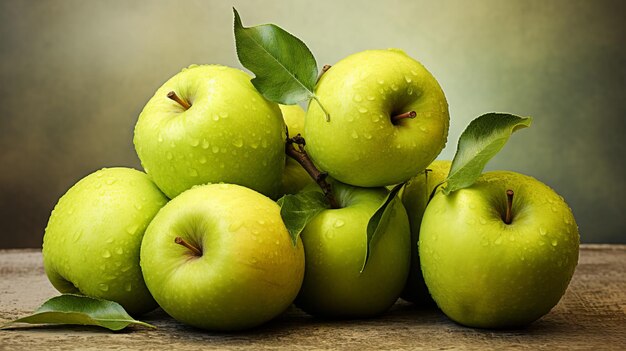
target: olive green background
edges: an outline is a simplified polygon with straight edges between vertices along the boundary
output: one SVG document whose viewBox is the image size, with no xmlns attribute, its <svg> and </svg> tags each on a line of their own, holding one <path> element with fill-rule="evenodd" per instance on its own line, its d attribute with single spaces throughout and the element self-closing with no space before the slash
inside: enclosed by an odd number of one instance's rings
<svg viewBox="0 0 626 351">
<path fill-rule="evenodd" d="M 132 145 L 133 127 L 144 104 L 164 81 L 190 63 L 218 63 L 239 67 L 234 48 L 231 6 L 237 6 L 245 25 L 274 22 L 301 38 L 315 54 L 319 65 L 331 64 L 348 55 L 364 49 L 398 47 L 422 62 L 437 77 L 448 97 L 451 114 L 449 143 L 439 158 L 452 158 L 461 132 L 471 120 L 483 112 L 502 111 L 534 116 L 533 127 L 517 132 L 499 155 L 488 165 L 488 169 L 510 169 L 535 176 L 563 195 L 574 211 L 583 242 L 626 242 L 624 227 L 625 170 L 626 94 L 625 2 L 621 1 L 242 1 L 0 1 L 0 247 L 39 247 L 48 216 L 57 200 L 75 181 L 102 167 L 118 166 L 141 167 Z"/>
</svg>

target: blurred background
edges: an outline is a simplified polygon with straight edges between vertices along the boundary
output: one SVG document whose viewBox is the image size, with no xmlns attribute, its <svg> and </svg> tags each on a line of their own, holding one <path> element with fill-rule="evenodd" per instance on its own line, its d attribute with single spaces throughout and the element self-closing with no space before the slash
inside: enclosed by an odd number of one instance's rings
<svg viewBox="0 0 626 351">
<path fill-rule="evenodd" d="M 488 164 L 488 169 L 508 169 L 532 175 L 551 186 L 569 202 L 579 225 L 583 243 L 626 243 L 624 211 L 626 168 L 624 135 L 626 131 L 626 26 L 624 1 L 366 1 L 164 1 L 0 0 L 0 225 L 0 248 L 40 247 L 48 217 L 58 198 L 79 179 L 102 167 L 120 166 L 141 167 L 132 144 L 134 123 L 144 105 L 162 83 L 190 63 L 217 63 L 240 67 L 234 49 L 232 5 L 240 11 L 245 27 L 270 22 L 280 25 L 306 42 L 320 65 L 331 64 L 352 53 L 366 49 L 398 47 L 423 63 L 436 77 L 446 93 L 452 114 L 448 145 L 439 158 L 452 159 L 458 137 L 472 119 L 485 112 L 500 111 L 535 117 L 532 127 L 516 133 L 502 151 Z"/>
</svg>

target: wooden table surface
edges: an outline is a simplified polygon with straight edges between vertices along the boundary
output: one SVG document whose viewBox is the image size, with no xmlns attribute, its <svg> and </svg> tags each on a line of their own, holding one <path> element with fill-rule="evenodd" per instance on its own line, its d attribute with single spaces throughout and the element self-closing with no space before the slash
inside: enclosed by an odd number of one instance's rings
<svg viewBox="0 0 626 351">
<path fill-rule="evenodd" d="M 0 350 L 28 349 L 33 350 L 102 349 L 158 349 L 181 350 L 214 349 L 285 349 L 289 350 L 308 349 L 442 349 L 539 349 L 626 350 L 626 245 L 582 245 L 578 267 L 565 296 L 551 312 L 525 329 L 504 331 L 471 329 L 453 323 L 437 310 L 420 310 L 400 300 L 385 316 L 367 320 L 326 321 L 313 318 L 293 307 L 275 320 L 255 330 L 241 333 L 211 333 L 184 326 L 169 317 L 160 309 L 140 318 L 157 326 L 156 330 L 132 327 L 118 333 L 92 327 L 52 326 L 0 331 Z M 41 252 L 37 250 L 0 250 L 0 324 L 31 312 L 50 297 L 58 294 L 47 280 L 43 271 Z"/>
</svg>

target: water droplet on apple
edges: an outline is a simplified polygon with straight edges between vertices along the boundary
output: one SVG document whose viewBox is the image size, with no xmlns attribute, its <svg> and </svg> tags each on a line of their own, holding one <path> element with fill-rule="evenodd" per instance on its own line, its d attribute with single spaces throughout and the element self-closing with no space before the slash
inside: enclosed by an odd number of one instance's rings
<svg viewBox="0 0 626 351">
<path fill-rule="evenodd" d="M 334 223 L 334 227 L 339 228 L 345 225 L 345 222 L 343 220 L 339 219 L 337 219 Z"/>
<path fill-rule="evenodd" d="M 205 164 L 207 161 L 206 157 L 205 156 L 201 156 L 199 159 L 199 163 L 201 164 Z"/>
<path fill-rule="evenodd" d="M 367 100 L 371 101 L 375 100 L 375 96 L 369 95 L 367 96 Z"/>
<path fill-rule="evenodd" d="M 554 238 L 551 242 L 551 245 L 554 247 L 556 247 L 558 244 L 557 240 L 555 239 Z"/>
<path fill-rule="evenodd" d="M 357 102 L 361 102 L 363 99 L 361 95 L 357 94 L 356 93 L 353 97 L 353 100 Z"/>
<path fill-rule="evenodd" d="M 83 231 L 81 230 L 74 232 L 73 241 L 75 242 L 79 241 L 83 233 Z"/>
<path fill-rule="evenodd" d="M 134 235 L 138 228 L 138 225 L 132 225 L 126 228 L 127 233 L 132 235 L 133 233 Z"/>
<path fill-rule="evenodd" d="M 326 239 L 333 239 L 335 235 L 335 233 L 331 230 L 332 231 L 327 231 L 325 234 Z"/>
<path fill-rule="evenodd" d="M 214 121 L 218 121 L 220 118 L 218 114 L 214 114 L 213 113 L 212 118 Z"/>
<path fill-rule="evenodd" d="M 209 143 L 207 139 L 203 139 L 202 142 L 201 148 L 202 147 L 204 149 L 208 149 L 209 145 Z"/>
<path fill-rule="evenodd" d="M 102 291 L 106 291 L 105 292 L 109 290 L 109 286 L 108 285 L 104 283 L 100 283 L 99 285 L 99 289 Z"/>
<path fill-rule="evenodd" d="M 115 183 L 116 181 L 116 179 L 108 179 L 107 181 L 106 179 L 106 184 L 109 185 L 111 185 Z"/>
<path fill-rule="evenodd" d="M 382 115 L 372 115 L 371 120 L 372 118 L 372 122 L 378 122 L 382 117 Z"/>
<path fill-rule="evenodd" d="M 414 70 L 411 70 L 411 73 L 415 76 L 419 75 L 418 74 L 418 72 Z"/>
<path fill-rule="evenodd" d="M 171 152 L 167 152 L 166 155 L 167 160 L 172 160 L 173 156 Z"/>
<path fill-rule="evenodd" d="M 121 269 L 122 272 L 126 272 L 130 270 L 133 266 L 126 266 Z"/>
<path fill-rule="evenodd" d="M 547 233 L 546 229 L 542 227 L 539 228 L 540 235 L 545 236 Z"/>
<path fill-rule="evenodd" d="M 229 116 L 227 112 L 220 112 L 219 115 L 221 118 L 227 118 Z"/>
<path fill-rule="evenodd" d="M 564 219 L 564 223 L 568 225 L 571 224 L 571 221 L 569 217 L 567 216 L 565 216 Z"/>
<path fill-rule="evenodd" d="M 104 242 L 109 243 L 111 243 L 115 240 L 113 238 L 109 238 Z"/>
<path fill-rule="evenodd" d="M 427 133 L 428 129 L 424 126 L 420 126 L 419 128 L 422 132 Z"/>
<path fill-rule="evenodd" d="M 383 85 L 385 83 L 384 79 L 379 79 L 378 82 L 378 84 Z"/>
<path fill-rule="evenodd" d="M 115 249 L 115 253 L 119 255 L 121 255 L 125 252 L 124 251 L 122 247 L 119 247 Z"/>
<path fill-rule="evenodd" d="M 484 236 L 481 240 L 481 245 L 484 246 L 488 246 L 489 244 L 489 240 L 485 237 Z"/>
<path fill-rule="evenodd" d="M 358 132 L 357 134 L 356 130 L 353 130 L 351 134 L 351 137 L 355 139 L 358 139 Z"/>
<path fill-rule="evenodd" d="M 509 239 L 511 242 L 515 241 L 515 236 L 514 235 L 510 235 L 509 238 Z"/>
<path fill-rule="evenodd" d="M 349 123 L 350 122 L 354 121 L 354 117 L 352 115 L 348 115 L 347 117 L 346 115 L 346 119 Z"/>
<path fill-rule="evenodd" d="M 266 148 L 268 147 L 268 143 L 266 139 L 263 139 L 261 142 L 261 144 L 262 148 Z"/>
<path fill-rule="evenodd" d="M 229 230 L 232 232 L 234 232 L 241 228 L 243 225 L 243 221 L 237 220 L 233 222 L 229 225 Z"/>
<path fill-rule="evenodd" d="M 96 172 L 96 176 L 97 178 L 101 178 L 103 175 L 101 171 L 97 171 L 99 172 Z"/>
<path fill-rule="evenodd" d="M 219 153 L 220 150 L 218 146 L 214 145 L 213 147 L 212 145 L 212 152 L 215 153 Z"/>
<path fill-rule="evenodd" d="M 551 208 L 552 212 L 557 212 L 558 210 L 556 206 L 552 206 Z"/>
<path fill-rule="evenodd" d="M 359 107 L 358 110 L 360 113 L 367 113 L 368 111 L 368 109 L 364 107 Z"/>
<path fill-rule="evenodd" d="M 364 133 L 363 135 L 365 139 L 369 139 L 368 140 L 372 138 L 372 135 L 368 133 Z"/>
<path fill-rule="evenodd" d="M 102 252 L 101 256 L 104 258 L 109 258 L 111 257 L 111 253 L 107 250 L 106 250 Z"/>
<path fill-rule="evenodd" d="M 497 245 L 500 245 L 502 242 L 502 236 L 500 236 L 493 242 Z"/>
<path fill-rule="evenodd" d="M 157 139 L 157 141 L 160 142 L 158 143 L 163 142 L 163 138 L 161 133 L 159 133 Z"/>
<path fill-rule="evenodd" d="M 243 146 L 243 140 L 241 138 L 237 138 L 233 140 L 232 143 L 235 147 L 239 148 Z"/>
<path fill-rule="evenodd" d="M 396 85 L 395 83 L 391 85 L 391 89 L 394 91 L 397 91 L 399 89 L 398 85 Z"/>
<path fill-rule="evenodd" d="M 412 81 L 411 77 L 407 76 L 404 77 L 406 82 L 409 83 L 413 82 Z"/>
<path fill-rule="evenodd" d="M 484 218 L 480 218 L 479 221 L 479 223 L 483 225 L 487 223 L 487 222 Z"/>
<path fill-rule="evenodd" d="M 129 282 L 125 284 L 124 289 L 125 291 L 130 292 L 132 289 L 132 284 Z"/>
</svg>

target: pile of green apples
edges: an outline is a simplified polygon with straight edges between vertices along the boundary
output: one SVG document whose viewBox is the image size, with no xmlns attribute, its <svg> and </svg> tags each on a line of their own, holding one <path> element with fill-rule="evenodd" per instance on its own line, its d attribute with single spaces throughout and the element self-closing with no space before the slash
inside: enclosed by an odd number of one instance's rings
<svg viewBox="0 0 626 351">
<path fill-rule="evenodd" d="M 421 64 L 398 49 L 357 52 L 324 71 L 315 87 L 316 100 L 310 103 L 306 112 L 299 105 L 284 106 L 268 100 L 255 88 L 247 72 L 219 65 L 194 65 L 182 70 L 159 88 L 140 114 L 134 132 L 134 145 L 145 172 L 127 168 L 104 168 L 83 178 L 62 196 L 52 213 L 45 232 L 43 250 L 45 272 L 55 288 L 64 293 L 76 293 L 117 302 L 135 316 L 160 308 L 180 322 L 208 330 L 239 330 L 258 326 L 285 311 L 292 303 L 311 315 L 330 318 L 361 318 L 377 316 L 389 309 L 400 297 L 419 305 L 435 304 L 454 321 L 468 326 L 494 328 L 522 326 L 539 318 L 556 305 L 571 279 L 578 257 L 578 229 L 568 205 L 553 190 L 531 177 L 506 171 L 484 173 L 473 185 L 445 195 L 439 187 L 450 171 L 451 161 L 434 161 L 446 144 L 449 124 L 448 103 L 438 82 Z M 276 201 L 285 194 L 324 192 L 331 204 L 306 222 L 299 237 L 291 237 Z M 368 245 L 367 224 L 389 195 L 388 186 L 407 182 L 399 196 L 391 199 L 383 228 Z M 302 141 L 298 152 L 307 157 L 304 162 L 285 157 L 295 135 Z"/>
</svg>

